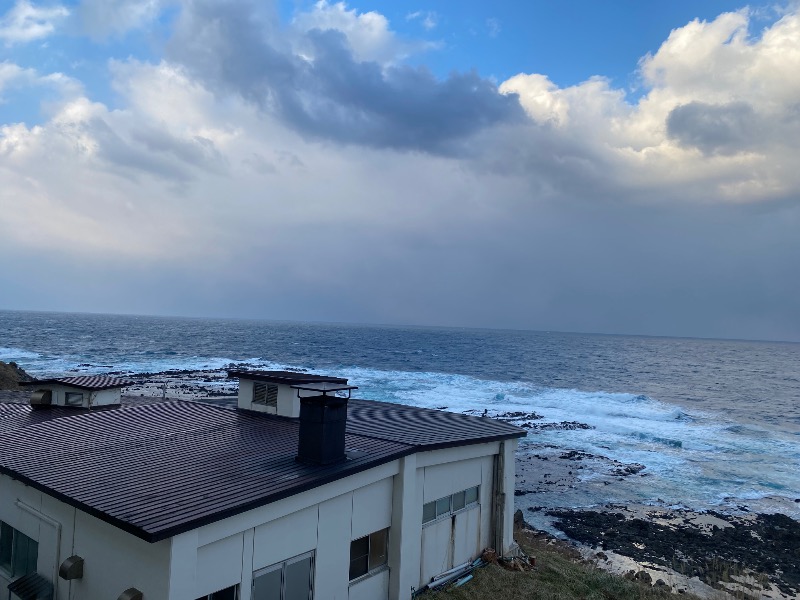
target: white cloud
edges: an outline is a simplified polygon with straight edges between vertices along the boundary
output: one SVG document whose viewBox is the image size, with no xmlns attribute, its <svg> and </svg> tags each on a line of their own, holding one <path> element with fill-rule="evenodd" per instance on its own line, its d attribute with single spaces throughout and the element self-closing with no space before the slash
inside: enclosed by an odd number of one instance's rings
<svg viewBox="0 0 800 600">
<path fill-rule="evenodd" d="M 391 28 L 385 16 L 375 11 L 359 13 L 356 9 L 349 9 L 345 2 L 330 3 L 326 0 L 319 0 L 309 11 L 298 13 L 293 20 L 294 27 L 299 31 L 304 33 L 314 29 L 338 31 L 345 35 L 355 59 L 359 61 L 373 61 L 382 64 L 389 64 L 397 62 L 414 53 L 437 47 L 433 43 L 401 40 Z M 310 52 L 309 47 L 301 44 L 300 52 Z"/>
<path fill-rule="evenodd" d="M 61 73 L 54 73 L 46 75 L 41 75 L 34 69 L 21 67 L 8 61 L 2 61 L 0 65 L 0 105 L 4 100 L 4 92 L 11 90 L 27 90 L 29 93 L 37 88 L 45 88 L 56 91 L 58 95 L 56 101 L 51 102 L 51 105 L 57 106 L 59 102 L 75 97 L 83 93 L 83 86 L 79 81 Z"/>
<path fill-rule="evenodd" d="M 57 25 L 63 21 L 71 12 L 65 7 L 60 5 L 49 7 L 39 7 L 26 0 L 17 0 L 16 4 L 0 19 L 0 40 L 4 41 L 6 46 L 29 42 L 47 37 L 55 31 Z"/>
<path fill-rule="evenodd" d="M 438 24 L 438 20 L 439 18 L 437 13 L 433 11 L 415 11 L 406 15 L 406 21 L 418 21 L 426 31 L 432 31 Z"/>
<path fill-rule="evenodd" d="M 489 37 L 493 38 L 497 37 L 500 33 L 502 29 L 499 19 L 495 18 L 490 18 L 486 20 L 486 25 Z"/>
<path fill-rule="evenodd" d="M 166 5 L 172 3 L 174 0 L 82 0 L 77 11 L 85 32 L 93 38 L 104 38 L 109 35 L 116 35 L 123 34 L 130 30 L 142 27 L 156 19 Z"/>
<path fill-rule="evenodd" d="M 784 196 L 800 185 L 798 157 L 800 153 L 800 68 L 800 17 L 795 13 L 787 14 L 755 39 L 749 35 L 749 14 L 745 11 L 723 14 L 711 22 L 695 21 L 673 31 L 656 53 L 642 58 L 639 69 L 646 92 L 635 104 L 627 101 L 623 90 L 612 88 L 607 80 L 594 78 L 575 86 L 560 89 L 542 74 L 520 74 L 504 82 L 499 89 L 505 93 L 517 93 L 528 115 L 538 124 L 555 128 L 557 137 L 578 142 L 596 162 L 615 166 L 608 174 L 622 188 L 630 185 L 674 188 L 693 187 L 694 194 L 675 194 L 687 201 L 761 201 Z"/>
</svg>

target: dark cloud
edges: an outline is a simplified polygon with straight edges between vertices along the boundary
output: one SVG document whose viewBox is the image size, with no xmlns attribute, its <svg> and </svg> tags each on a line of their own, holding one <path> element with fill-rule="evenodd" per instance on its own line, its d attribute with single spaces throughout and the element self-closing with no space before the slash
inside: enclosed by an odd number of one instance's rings
<svg viewBox="0 0 800 600">
<path fill-rule="evenodd" d="M 170 47 L 170 56 L 218 91 L 236 93 L 282 119 L 288 125 L 307 136 L 377 147 L 442 152 L 452 148 L 451 143 L 495 124 L 523 120 L 524 114 L 516 96 L 499 94 L 496 85 L 473 72 L 455 73 L 441 82 L 425 69 L 402 66 L 390 66 L 356 61 L 343 33 L 332 30 L 311 30 L 305 40 L 313 52 L 313 61 L 291 53 L 288 39 L 247 2 L 221 4 L 199 0 L 184 9 Z"/>
<path fill-rule="evenodd" d="M 219 173 L 224 170 L 225 162 L 211 140 L 204 138 L 181 139 L 164 130 L 146 126 L 135 129 L 127 137 L 102 118 L 96 117 L 77 126 L 83 130 L 98 144 L 97 153 L 98 157 L 113 166 L 117 170 L 130 176 L 140 171 L 172 182 L 184 182 L 194 179 L 198 173 L 198 169 Z"/>
<path fill-rule="evenodd" d="M 761 120 L 751 105 L 745 102 L 733 102 L 725 104 L 709 104 L 702 102 L 692 102 L 672 109 L 667 119 L 667 130 L 670 137 L 679 141 L 682 145 L 696 147 L 706 154 L 733 154 L 750 149 L 763 140 L 764 133 Z"/>
</svg>

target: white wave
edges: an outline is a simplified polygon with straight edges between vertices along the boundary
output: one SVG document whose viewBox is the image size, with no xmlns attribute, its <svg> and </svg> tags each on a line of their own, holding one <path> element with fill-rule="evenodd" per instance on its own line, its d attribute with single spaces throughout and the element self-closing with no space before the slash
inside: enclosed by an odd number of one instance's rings
<svg viewBox="0 0 800 600">
<path fill-rule="evenodd" d="M 13 361 L 16 362 L 27 359 L 36 359 L 40 357 L 40 354 L 19 348 L 11 347 L 0 347 L 0 360 L 7 362 Z"/>
</svg>

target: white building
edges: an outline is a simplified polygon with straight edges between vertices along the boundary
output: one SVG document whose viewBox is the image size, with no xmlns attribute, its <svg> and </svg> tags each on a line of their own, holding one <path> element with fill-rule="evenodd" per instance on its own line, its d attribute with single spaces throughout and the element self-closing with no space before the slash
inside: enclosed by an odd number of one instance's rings
<svg viewBox="0 0 800 600">
<path fill-rule="evenodd" d="M 0 404 L 0 599 L 98 600 L 102 599 L 187 600 L 408 599 L 434 575 L 478 556 L 485 546 L 513 552 L 512 526 L 515 447 L 525 431 L 495 420 L 394 404 L 342 398 L 351 389 L 343 379 L 286 372 L 230 372 L 241 379 L 237 409 L 199 402 L 172 401 L 141 405 L 101 405 L 91 385 L 113 390 L 112 381 L 72 380 L 64 391 L 64 379 L 33 383 L 37 391 L 50 389 L 50 404 L 34 391 L 34 404 Z M 83 404 L 69 407 L 66 395 L 83 386 Z"/>
</svg>

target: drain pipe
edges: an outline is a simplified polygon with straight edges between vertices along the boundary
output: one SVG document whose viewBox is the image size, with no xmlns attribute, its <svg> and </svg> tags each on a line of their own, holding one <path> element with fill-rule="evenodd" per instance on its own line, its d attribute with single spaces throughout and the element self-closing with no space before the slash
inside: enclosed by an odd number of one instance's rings
<svg viewBox="0 0 800 600">
<path fill-rule="evenodd" d="M 54 564 L 53 575 L 51 580 L 53 587 L 53 600 L 57 600 L 58 594 L 58 577 L 59 561 L 61 538 L 62 527 L 61 523 L 41 512 L 37 509 L 25 503 L 21 499 L 16 499 L 15 506 L 54 528 L 56 533 L 56 554 Z"/>
<path fill-rule="evenodd" d="M 504 482 L 505 476 L 505 446 L 506 442 L 499 442 L 499 451 L 495 458 L 493 478 L 493 501 L 494 515 L 495 539 L 495 548 L 498 556 L 503 556 L 505 551 L 504 544 L 505 502 Z"/>
</svg>

